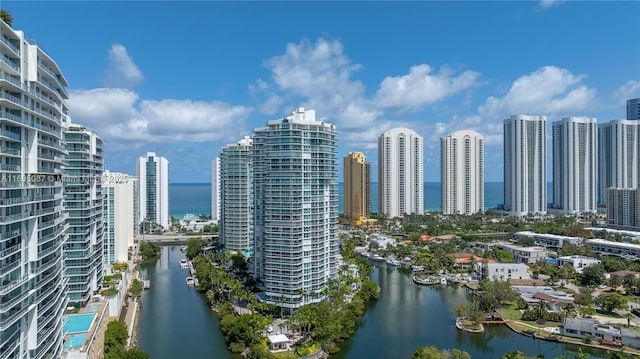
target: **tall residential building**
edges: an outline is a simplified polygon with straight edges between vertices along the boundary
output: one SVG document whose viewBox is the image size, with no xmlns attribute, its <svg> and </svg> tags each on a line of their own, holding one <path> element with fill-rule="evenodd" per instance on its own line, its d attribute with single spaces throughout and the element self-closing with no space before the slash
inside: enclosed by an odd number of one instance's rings
<svg viewBox="0 0 640 359">
<path fill-rule="evenodd" d="M 604 206 L 606 203 L 606 189 L 610 187 L 623 188 L 636 188 L 640 187 L 640 121 L 626 120 L 615 120 L 608 123 L 598 125 L 598 170 L 599 174 L 598 193 L 598 199 L 599 205 Z"/>
<path fill-rule="evenodd" d="M 597 123 L 595 118 L 581 117 L 569 117 L 553 123 L 552 127 L 553 149 L 553 208 L 563 213 L 572 213 L 597 212 Z"/>
<path fill-rule="evenodd" d="M 345 216 L 353 220 L 359 220 L 370 215 L 371 203 L 371 164 L 367 162 L 364 153 L 360 152 L 349 152 L 343 161 L 343 180 L 344 212 Z"/>
<path fill-rule="evenodd" d="M 470 130 L 459 130 L 441 139 L 441 197 L 442 213 L 447 214 L 471 214 L 484 211 L 484 138 L 477 132 Z"/>
<path fill-rule="evenodd" d="M 253 194 L 251 152 L 252 144 L 252 139 L 247 136 L 235 144 L 228 145 L 223 148 L 220 155 L 220 189 L 221 207 L 219 220 L 220 236 L 225 250 L 238 251 L 246 251 L 253 247 Z"/>
<path fill-rule="evenodd" d="M 529 214 L 545 214 L 547 209 L 547 171 L 546 116 L 513 115 L 504 121 L 504 209 L 512 215 L 521 216 Z"/>
<path fill-rule="evenodd" d="M 105 264 L 111 265 L 117 262 L 128 262 L 128 249 L 134 245 L 135 232 L 137 225 L 134 219 L 136 211 L 135 204 L 135 189 L 136 183 L 135 179 L 127 174 L 114 172 L 105 171 L 102 177 L 102 189 L 104 196 L 104 221 L 105 227 L 103 239 L 104 246 L 103 259 Z"/>
<path fill-rule="evenodd" d="M 337 218 L 338 214 L 337 181 L 337 143 L 335 126 L 315 119 L 315 111 L 298 108 L 290 116 L 268 122 L 266 127 L 254 130 L 252 153 L 254 170 L 255 216 L 253 271 L 255 277 L 264 287 L 264 299 L 268 303 L 283 307 L 286 313 L 304 305 L 321 301 L 330 278 L 337 276 L 338 260 Z"/>
<path fill-rule="evenodd" d="M 212 160 L 212 173 L 211 184 L 212 186 L 211 191 L 212 195 L 211 200 L 211 216 L 213 221 L 217 223 L 220 217 L 220 159 L 221 158 L 217 157 Z"/>
<path fill-rule="evenodd" d="M 640 98 L 633 98 L 635 99 L 631 99 L 627 100 L 627 120 L 640 120 Z"/>
<path fill-rule="evenodd" d="M 406 214 L 422 214 L 424 210 L 423 138 L 414 131 L 406 128 L 396 128 L 387 131 L 379 136 L 378 149 L 378 191 L 379 213 L 391 217 L 400 217 Z"/>
<path fill-rule="evenodd" d="M 35 43 L 27 39 L 22 31 L 15 30 L 0 20 L 0 168 L 0 298 L 0 356 L 4 358 L 58 358 L 62 350 L 63 330 L 63 315 L 68 303 L 66 289 L 68 279 L 63 276 L 63 246 L 66 226 L 63 208 L 63 184 L 62 179 L 65 151 L 62 142 L 62 123 L 67 120 L 67 82 L 55 61 Z"/>
<path fill-rule="evenodd" d="M 169 175 L 168 173 L 169 163 L 166 158 L 158 156 L 153 152 L 148 152 L 145 156 L 139 157 L 137 162 L 138 190 L 139 219 L 146 226 L 160 225 L 165 230 L 170 228 L 168 187 Z M 146 227 L 145 231 L 149 231 L 150 227 Z"/>
<path fill-rule="evenodd" d="M 83 305 L 101 288 L 103 276 L 103 198 L 101 180 L 103 169 L 103 141 L 99 136 L 83 127 L 75 124 L 68 124 L 64 130 L 64 137 L 68 154 L 65 162 L 64 195 L 64 208 L 67 215 L 67 238 L 64 245 L 65 267 L 65 276 L 69 278 L 68 291 L 68 301 L 79 307 Z"/>
<path fill-rule="evenodd" d="M 607 189 L 607 198 L 606 202 L 607 210 L 607 225 L 610 227 L 636 230 L 640 230 L 640 188 L 631 189 L 629 188 L 619 188 L 611 187 Z"/>
</svg>

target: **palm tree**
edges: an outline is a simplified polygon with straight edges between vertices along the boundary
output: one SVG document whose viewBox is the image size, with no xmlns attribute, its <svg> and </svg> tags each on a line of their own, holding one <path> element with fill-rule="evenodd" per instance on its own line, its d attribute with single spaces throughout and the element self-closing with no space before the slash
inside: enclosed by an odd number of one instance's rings
<svg viewBox="0 0 640 359">
<path fill-rule="evenodd" d="M 568 303 L 563 309 L 564 317 L 564 322 L 566 322 L 567 317 L 574 318 L 577 316 L 577 311 L 576 307 L 572 303 Z"/>
<path fill-rule="evenodd" d="M 540 300 L 536 305 L 534 309 L 536 313 L 536 316 L 538 320 L 545 319 L 546 315 L 548 312 L 549 306 L 548 302 L 544 301 L 545 300 Z"/>
<path fill-rule="evenodd" d="M 8 26 L 12 27 L 13 18 L 11 14 L 6 10 L 2 9 L 0 9 L 0 19 L 2 19 Z"/>
</svg>

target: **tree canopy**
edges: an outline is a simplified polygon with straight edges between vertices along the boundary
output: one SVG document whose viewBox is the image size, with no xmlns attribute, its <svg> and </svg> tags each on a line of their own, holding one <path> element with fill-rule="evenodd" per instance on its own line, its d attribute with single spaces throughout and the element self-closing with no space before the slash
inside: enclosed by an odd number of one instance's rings
<svg viewBox="0 0 640 359">
<path fill-rule="evenodd" d="M 4 9 L 0 9 L 0 19 L 2 19 L 5 23 L 11 27 L 13 22 L 13 18 L 11 14 L 11 13 Z"/>
</svg>

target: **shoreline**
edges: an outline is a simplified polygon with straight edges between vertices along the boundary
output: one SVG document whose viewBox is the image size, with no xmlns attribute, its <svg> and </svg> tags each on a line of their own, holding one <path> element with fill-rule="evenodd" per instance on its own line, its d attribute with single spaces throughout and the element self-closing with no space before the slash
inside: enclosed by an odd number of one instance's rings
<svg viewBox="0 0 640 359">
<path fill-rule="evenodd" d="M 533 332 L 533 334 L 530 334 L 524 331 L 521 331 L 510 324 L 515 323 L 518 321 L 511 320 L 507 320 L 503 319 L 503 323 L 514 332 L 521 335 L 534 338 L 534 339 L 573 345 L 580 346 L 588 347 L 600 350 L 609 351 L 614 350 L 619 351 L 621 350 L 625 353 L 640 356 L 640 350 L 632 347 L 625 346 L 621 348 L 617 348 L 609 346 L 602 345 L 595 343 L 585 343 L 581 340 L 577 338 L 568 337 L 561 335 L 557 334 L 553 336 L 547 336 L 537 335 L 537 332 Z M 574 340 L 572 340 L 564 338 L 570 338 Z"/>
</svg>

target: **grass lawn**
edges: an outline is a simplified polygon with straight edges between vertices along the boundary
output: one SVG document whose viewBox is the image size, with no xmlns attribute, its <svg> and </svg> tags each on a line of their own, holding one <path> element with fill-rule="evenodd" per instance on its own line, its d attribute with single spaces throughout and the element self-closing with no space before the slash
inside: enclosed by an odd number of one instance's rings
<svg viewBox="0 0 640 359">
<path fill-rule="evenodd" d="M 520 310 L 518 309 L 502 308 L 498 310 L 498 313 L 504 318 L 502 319 L 519 320 L 522 318 L 522 314 Z"/>
<path fill-rule="evenodd" d="M 282 352 L 272 353 L 275 357 L 283 359 L 293 359 L 298 358 L 294 351 L 289 351 L 285 352 Z"/>
</svg>

